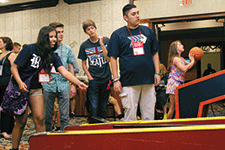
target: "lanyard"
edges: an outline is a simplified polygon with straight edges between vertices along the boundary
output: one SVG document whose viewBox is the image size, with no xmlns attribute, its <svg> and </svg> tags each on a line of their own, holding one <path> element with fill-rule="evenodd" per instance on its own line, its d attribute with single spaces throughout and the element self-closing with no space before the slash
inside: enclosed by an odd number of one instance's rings
<svg viewBox="0 0 225 150">
<path fill-rule="evenodd" d="M 61 54 L 60 58 L 62 61 L 62 53 L 63 49 L 62 51 L 63 43 L 61 41 Z"/>
<path fill-rule="evenodd" d="M 132 43 L 133 43 L 133 40 L 132 35 L 128 27 L 128 25 L 126 26 L 130 34 Z M 138 26 L 141 38 L 141 43 L 143 41 L 142 38 L 141 33 L 140 26 Z"/>
</svg>

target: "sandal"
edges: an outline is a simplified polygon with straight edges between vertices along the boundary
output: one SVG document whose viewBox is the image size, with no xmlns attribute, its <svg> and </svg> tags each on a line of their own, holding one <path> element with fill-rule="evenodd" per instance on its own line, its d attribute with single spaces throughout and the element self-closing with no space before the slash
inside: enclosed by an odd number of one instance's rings
<svg viewBox="0 0 225 150">
<path fill-rule="evenodd" d="M 4 133 L 1 133 L 4 138 L 6 139 L 10 139 L 10 134 L 9 136 L 6 132 L 2 132 Z"/>
</svg>

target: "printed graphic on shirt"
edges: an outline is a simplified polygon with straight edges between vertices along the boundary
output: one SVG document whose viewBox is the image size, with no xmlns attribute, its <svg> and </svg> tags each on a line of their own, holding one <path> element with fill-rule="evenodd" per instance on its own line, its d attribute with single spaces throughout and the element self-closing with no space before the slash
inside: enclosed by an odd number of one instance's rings
<svg viewBox="0 0 225 150">
<path fill-rule="evenodd" d="M 147 37 L 145 35 L 141 34 L 142 35 L 136 35 L 132 36 L 132 39 L 131 39 L 130 35 L 128 38 L 131 42 L 130 45 L 131 48 L 132 46 L 132 41 L 133 39 L 133 42 L 137 42 L 140 41 L 144 43 L 146 43 Z"/>
<path fill-rule="evenodd" d="M 41 57 L 36 55 L 37 54 L 33 54 L 33 58 L 31 60 L 31 67 L 35 68 L 39 68 L 40 63 L 41 59 Z"/>
<path fill-rule="evenodd" d="M 102 65 L 106 64 L 107 62 L 104 57 L 103 55 L 103 51 L 101 46 L 97 46 L 99 47 L 94 47 L 85 49 L 85 51 L 90 63 L 89 65 L 95 66 L 102 67 Z M 105 47 L 107 47 L 106 45 Z"/>
</svg>

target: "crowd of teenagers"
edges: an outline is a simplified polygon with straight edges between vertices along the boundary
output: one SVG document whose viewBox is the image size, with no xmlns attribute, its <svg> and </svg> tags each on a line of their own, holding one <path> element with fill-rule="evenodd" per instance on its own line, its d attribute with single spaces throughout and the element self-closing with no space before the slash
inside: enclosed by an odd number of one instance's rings
<svg viewBox="0 0 225 150">
<path fill-rule="evenodd" d="M 126 121 L 137 120 L 137 110 L 139 107 L 141 120 L 154 120 L 155 114 L 155 104 L 160 105 L 164 111 L 164 119 L 173 117 L 175 109 L 175 99 L 174 92 L 177 86 L 181 84 L 185 81 L 185 74 L 196 62 L 193 55 L 189 55 L 190 63 L 186 62 L 181 55 L 184 50 L 182 43 L 178 40 L 171 43 L 169 49 L 167 69 L 159 60 L 159 45 L 153 30 L 146 26 L 139 25 L 140 21 L 139 9 L 134 4 L 127 4 L 122 8 L 123 18 L 128 24 L 112 32 L 110 38 L 97 35 L 97 27 L 94 21 L 89 19 L 83 22 L 82 26 L 84 33 L 90 37 L 80 45 L 78 57 L 82 62 L 82 67 L 89 81 L 87 85 L 76 78 L 75 74 L 79 72 L 79 68 L 75 57 L 71 48 L 67 45 L 63 43 L 64 31 L 64 25 L 59 22 L 53 22 L 48 25 L 41 28 L 38 35 L 36 43 L 23 46 L 21 51 L 19 52 L 21 45 L 15 42 L 14 45 L 10 37 L 0 37 L 0 93 L 1 97 L 0 102 L 3 103 L 3 96 L 9 82 L 19 86 L 20 91 L 29 93 L 28 107 L 22 115 L 11 116 L 1 111 L 1 134 L 7 139 L 12 132 L 12 149 L 18 149 L 27 118 L 30 110 L 35 124 L 36 132 L 52 131 L 52 122 L 56 106 L 58 113 L 58 118 L 60 118 L 59 130 L 63 130 L 69 123 L 69 117 L 74 117 L 74 98 L 76 94 L 76 88 L 78 87 L 82 90 L 87 90 L 87 94 L 86 107 L 89 115 L 88 120 L 89 123 L 94 123 L 93 118 L 106 118 L 107 104 L 112 102 L 120 120 Z M 123 113 L 116 99 L 110 95 L 111 91 L 111 86 L 120 97 L 123 108 Z M 33 76 L 28 87 L 24 82 L 31 76 Z M 157 90 L 163 91 L 163 97 L 155 94 Z M 167 111 L 167 104 L 168 96 L 170 101 L 168 114 Z M 71 82 L 71 86 L 69 88 L 69 82 Z"/>
</svg>

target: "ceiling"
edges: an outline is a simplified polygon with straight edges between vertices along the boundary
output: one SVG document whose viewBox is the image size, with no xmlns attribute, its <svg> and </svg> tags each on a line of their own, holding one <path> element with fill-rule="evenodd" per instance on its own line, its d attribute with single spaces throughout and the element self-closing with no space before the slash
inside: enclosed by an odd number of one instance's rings
<svg viewBox="0 0 225 150">
<path fill-rule="evenodd" d="M 24 10 L 33 9 L 49 7 L 53 7 L 57 5 L 59 1 L 60 0 L 4 0 L 7 2 L 2 3 L 3 0 L 0 0 L 0 14 L 3 13 L 19 11 Z M 62 0 L 66 3 L 70 5 L 71 4 L 87 2 L 94 1 L 98 1 L 96 0 Z"/>
</svg>

